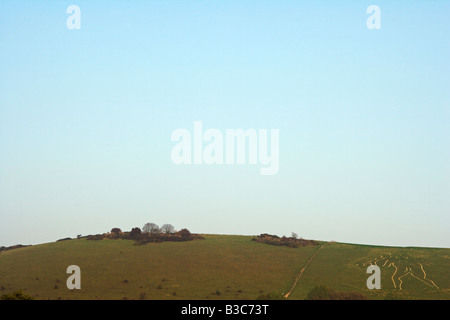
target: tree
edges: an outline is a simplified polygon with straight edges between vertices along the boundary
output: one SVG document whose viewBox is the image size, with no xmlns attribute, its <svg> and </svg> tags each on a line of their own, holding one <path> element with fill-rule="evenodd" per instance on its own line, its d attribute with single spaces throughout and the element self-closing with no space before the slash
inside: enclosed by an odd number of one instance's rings
<svg viewBox="0 0 450 320">
<path fill-rule="evenodd" d="M 111 234 L 114 234 L 118 235 L 122 234 L 122 232 L 120 228 L 115 228 L 111 229 Z"/>
<path fill-rule="evenodd" d="M 161 228 L 161 232 L 162 232 L 166 234 L 170 234 L 174 233 L 174 226 L 170 224 L 164 224 Z"/>
<path fill-rule="evenodd" d="M 153 223 L 146 223 L 143 227 L 142 232 L 145 233 L 150 233 L 152 235 L 158 234 L 160 230 L 158 226 L 159 225 L 157 225 Z"/>
<path fill-rule="evenodd" d="M 293 237 L 291 238 L 298 239 L 298 234 L 294 232 L 292 232 L 291 236 Z"/>
<path fill-rule="evenodd" d="M 190 231 L 187 229 L 185 228 L 181 230 L 177 233 L 180 234 L 181 238 L 181 239 L 186 241 L 190 239 L 191 235 Z"/>
<path fill-rule="evenodd" d="M 142 233 L 140 228 L 136 227 L 137 228 L 132 228 L 132 230 L 130 232 L 129 237 L 132 239 L 138 239 Z"/>
<path fill-rule="evenodd" d="M 111 231 L 111 239 L 115 239 L 120 238 L 120 237 L 122 234 L 122 230 L 119 228 L 113 228 Z"/>
</svg>

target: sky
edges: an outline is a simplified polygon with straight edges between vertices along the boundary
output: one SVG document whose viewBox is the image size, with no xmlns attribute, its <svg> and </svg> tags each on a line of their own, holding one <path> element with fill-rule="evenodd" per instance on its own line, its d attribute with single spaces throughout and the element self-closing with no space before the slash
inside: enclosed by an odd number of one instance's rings
<svg viewBox="0 0 450 320">
<path fill-rule="evenodd" d="M 167 223 L 198 233 L 255 235 L 265 233 L 290 236 L 292 231 L 307 239 L 394 246 L 450 247 L 450 55 L 448 1 L 328 1 L 247 0 L 93 1 L 0 1 L 0 246 L 51 242 L 61 238 L 107 232 L 115 226 L 127 231 L 151 221 L 160 225 Z M 182 127 L 193 134 L 195 121 L 201 121 L 204 130 L 213 128 L 225 133 L 227 129 L 279 129 L 279 170 L 274 175 L 260 175 L 260 164 L 210 165 L 174 164 L 170 155 L 176 143 L 170 139 L 173 132 Z M 365 10 L 372 4 L 380 7 L 381 29 L 368 29 L 366 21 L 372 15 Z M 67 28 L 68 6 L 80 7 L 80 29 Z"/>
</svg>

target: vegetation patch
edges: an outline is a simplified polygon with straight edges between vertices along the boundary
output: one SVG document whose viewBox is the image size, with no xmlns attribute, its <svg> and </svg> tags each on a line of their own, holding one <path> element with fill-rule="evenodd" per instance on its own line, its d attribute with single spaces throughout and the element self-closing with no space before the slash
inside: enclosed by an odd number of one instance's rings
<svg viewBox="0 0 450 320">
<path fill-rule="evenodd" d="M 179 242 L 183 241 L 200 240 L 205 239 L 200 235 L 191 233 L 188 229 L 184 228 L 179 231 L 175 231 L 173 226 L 169 224 L 164 224 L 161 228 L 157 225 L 153 223 L 146 223 L 142 229 L 136 227 L 128 232 L 124 232 L 119 228 L 113 228 L 110 232 L 106 233 L 86 236 L 87 240 L 97 240 L 113 239 L 134 240 L 136 244 L 155 243 L 168 241 Z"/>
<path fill-rule="evenodd" d="M 359 292 L 339 292 L 327 287 L 328 286 L 321 285 L 313 288 L 308 294 L 306 300 L 367 300 L 367 297 L 363 294 Z"/>
<path fill-rule="evenodd" d="M 30 296 L 25 294 L 21 291 L 16 291 L 10 294 L 5 294 L 1 296 L 0 295 L 0 300 L 34 300 L 33 297 Z"/>
<path fill-rule="evenodd" d="M 295 234 L 290 237 L 282 236 L 284 237 L 279 237 L 275 235 L 272 235 L 265 233 L 251 239 L 254 241 L 271 245 L 281 246 L 285 246 L 295 248 L 299 247 L 314 246 L 320 244 L 316 241 L 312 240 L 308 240 L 301 238 L 297 238 Z"/>
<path fill-rule="evenodd" d="M 0 246 L 0 252 L 3 251 L 5 251 L 15 249 L 27 247 L 32 246 L 30 245 L 23 245 L 20 244 L 16 245 L 7 247 L 3 246 Z"/>
</svg>

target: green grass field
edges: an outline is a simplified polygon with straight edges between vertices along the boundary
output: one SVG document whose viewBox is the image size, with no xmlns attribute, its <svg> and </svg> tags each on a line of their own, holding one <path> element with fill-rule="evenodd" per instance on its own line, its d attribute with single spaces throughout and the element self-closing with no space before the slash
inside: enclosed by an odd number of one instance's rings
<svg viewBox="0 0 450 320">
<path fill-rule="evenodd" d="M 381 247 L 334 243 L 321 243 L 321 246 L 296 248 L 273 246 L 252 241 L 250 236 L 205 235 L 204 241 L 150 243 L 136 246 L 132 240 L 112 240 L 90 241 L 83 239 L 57 242 L 0 252 L 0 295 L 19 290 L 38 299 L 252 299 L 264 294 L 275 293 L 279 296 L 289 291 L 301 269 L 307 264 L 310 257 L 316 252 L 314 259 L 310 262 L 290 294 L 288 299 L 304 299 L 311 288 L 323 284 L 338 291 L 358 291 L 373 299 L 393 298 L 398 299 L 450 299 L 450 279 L 447 273 L 450 269 L 450 249 Z M 372 263 L 381 267 L 382 290 L 368 290 L 366 286 L 366 267 Z M 78 265 L 81 269 L 81 290 L 69 290 L 66 286 L 66 268 L 70 265 Z"/>
</svg>

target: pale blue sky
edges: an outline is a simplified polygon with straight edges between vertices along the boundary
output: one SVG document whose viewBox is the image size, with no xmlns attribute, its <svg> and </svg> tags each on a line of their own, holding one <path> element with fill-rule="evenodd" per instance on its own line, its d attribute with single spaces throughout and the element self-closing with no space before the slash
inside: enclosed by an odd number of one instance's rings
<svg viewBox="0 0 450 320">
<path fill-rule="evenodd" d="M 0 1 L 0 245 L 47 243 L 63 237 L 105 232 L 116 226 L 128 231 L 147 222 L 167 223 L 201 233 L 246 234 L 272 233 L 289 235 L 293 231 L 306 238 L 370 244 L 450 247 L 450 86 L 449 1 L 273 1 L 18 1 Z M 171 132 L 179 127 L 193 131 L 193 121 L 202 120 L 204 128 L 280 129 L 280 167 L 277 176 L 259 176 L 259 165 L 174 166 L 171 161 Z M 81 30 L 66 29 L 66 8 L 73 3 L 81 7 Z M 368 30 L 366 8 L 373 3 L 381 7 L 381 30 Z"/>
</svg>

